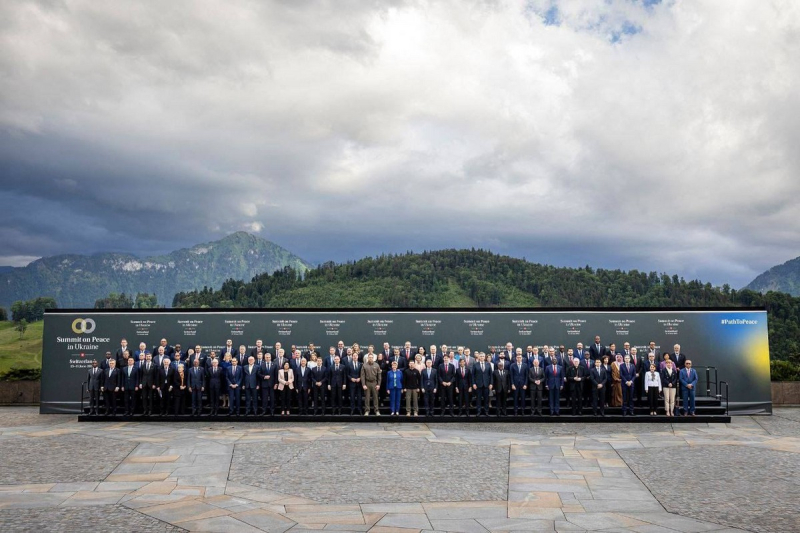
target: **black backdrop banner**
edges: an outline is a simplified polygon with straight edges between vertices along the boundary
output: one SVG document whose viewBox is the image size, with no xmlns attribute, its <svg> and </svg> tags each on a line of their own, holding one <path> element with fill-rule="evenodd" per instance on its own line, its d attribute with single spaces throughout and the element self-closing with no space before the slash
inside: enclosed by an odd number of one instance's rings
<svg viewBox="0 0 800 533">
<path fill-rule="evenodd" d="M 81 387 L 93 359 L 103 361 L 106 351 L 116 352 L 123 337 L 127 339 L 130 350 L 136 350 L 142 341 L 151 352 L 163 337 L 172 345 L 179 343 L 184 351 L 199 344 L 206 350 L 219 350 L 229 338 L 236 349 L 243 344 L 250 350 L 260 338 L 271 354 L 277 341 L 287 350 L 293 344 L 303 351 L 312 342 L 322 356 L 341 339 L 348 346 L 357 341 L 364 351 L 372 343 L 378 352 L 386 341 L 394 348 L 409 340 L 413 347 L 448 344 L 488 352 L 492 346 L 500 350 L 510 341 L 515 347 L 564 345 L 573 349 L 579 341 L 588 346 L 598 334 L 603 344 L 616 343 L 617 351 L 627 341 L 641 352 L 653 340 L 661 352 L 672 352 L 676 342 L 693 362 L 700 376 L 698 396 L 706 391 L 704 367 L 715 367 L 718 379 L 730 382 L 730 410 L 732 414 L 770 413 L 772 408 L 770 381 L 767 315 L 764 309 L 632 309 L 428 310 L 176 310 L 49 310 L 45 312 L 40 413 L 76 413 L 80 411 Z"/>
</svg>

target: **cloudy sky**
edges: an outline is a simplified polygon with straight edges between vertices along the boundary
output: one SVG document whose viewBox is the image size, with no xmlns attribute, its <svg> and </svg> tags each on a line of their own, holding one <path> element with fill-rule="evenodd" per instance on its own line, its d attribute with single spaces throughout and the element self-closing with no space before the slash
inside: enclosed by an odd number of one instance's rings
<svg viewBox="0 0 800 533">
<path fill-rule="evenodd" d="M 116 250 L 148 255 L 217 239 L 236 230 L 248 230 L 282 245 L 310 261 L 345 260 L 387 252 L 475 246 L 548 264 L 663 271 L 739 288 L 768 267 L 800 255 L 800 3 L 795 0 L 587 1 L 342 1 L 171 1 L 18 0 L 0 5 L 0 264 L 21 265 L 41 256 Z"/>
</svg>

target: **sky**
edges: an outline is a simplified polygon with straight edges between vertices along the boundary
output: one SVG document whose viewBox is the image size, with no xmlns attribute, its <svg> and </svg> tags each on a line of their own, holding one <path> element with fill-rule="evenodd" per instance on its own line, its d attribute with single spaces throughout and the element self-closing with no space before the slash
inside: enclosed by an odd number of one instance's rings
<svg viewBox="0 0 800 533">
<path fill-rule="evenodd" d="M 662 272 L 740 288 L 769 267 L 800 255 L 800 3 L 795 0 L 587 1 L 385 1 L 348 0 L 224 1 L 18 0 L 0 5 L 0 265 L 22 266 L 41 256 L 125 250 L 143 257 L 214 240 L 241 229 L 271 240 L 312 262 L 343 261 L 384 253 L 476 247 L 545 264 Z"/>
</svg>

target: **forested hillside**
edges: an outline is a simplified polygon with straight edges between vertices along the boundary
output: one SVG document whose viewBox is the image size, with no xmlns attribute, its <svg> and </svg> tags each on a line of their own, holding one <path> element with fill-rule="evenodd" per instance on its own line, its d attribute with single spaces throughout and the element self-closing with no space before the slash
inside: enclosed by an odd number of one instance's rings
<svg viewBox="0 0 800 533">
<path fill-rule="evenodd" d="M 228 280 L 216 291 L 208 289 L 176 294 L 172 305 L 179 307 L 248 307 L 252 308 L 331 307 L 659 307 L 766 306 L 769 313 L 770 348 L 773 359 L 789 359 L 800 356 L 799 338 L 800 299 L 787 294 L 770 292 L 764 295 L 748 290 L 736 291 L 727 286 L 720 288 L 695 280 L 687 281 L 675 275 L 586 268 L 562 268 L 537 264 L 480 250 L 444 250 L 417 254 L 388 255 L 341 264 L 326 263 L 303 274 L 288 268 L 275 273 L 256 276 L 249 282 Z"/>
</svg>

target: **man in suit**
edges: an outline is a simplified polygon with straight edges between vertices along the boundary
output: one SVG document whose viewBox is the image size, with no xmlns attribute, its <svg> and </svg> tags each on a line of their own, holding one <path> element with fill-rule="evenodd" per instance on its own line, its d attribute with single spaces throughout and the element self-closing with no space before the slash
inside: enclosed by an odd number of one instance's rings
<svg viewBox="0 0 800 533">
<path fill-rule="evenodd" d="M 545 367 L 553 365 L 561 366 L 563 371 L 565 360 L 561 355 L 556 353 L 555 348 L 552 347 L 548 349 L 548 355 L 545 361 Z"/>
<path fill-rule="evenodd" d="M 591 359 L 591 355 L 588 351 L 584 349 L 584 343 L 578 342 L 575 349 L 574 354 L 578 359 L 582 361 L 586 357 L 587 359 Z"/>
<path fill-rule="evenodd" d="M 358 354 L 352 354 L 347 362 L 345 363 L 346 367 L 347 388 L 349 389 L 350 411 L 351 417 L 357 410 L 360 415 L 363 396 L 363 390 L 360 377 L 361 369 L 361 365 Z"/>
<path fill-rule="evenodd" d="M 209 390 L 210 416 L 217 416 L 220 403 L 220 394 L 224 387 L 225 381 L 224 373 L 219 366 L 219 361 L 216 357 L 211 360 L 211 367 L 207 370 L 208 384 Z"/>
<path fill-rule="evenodd" d="M 600 336 L 595 336 L 594 343 L 590 347 L 590 356 L 592 360 L 602 359 L 602 356 L 607 354 L 608 352 L 607 348 L 602 345 L 601 341 Z"/>
<path fill-rule="evenodd" d="M 308 348 L 302 355 L 303 357 L 307 359 L 307 361 L 311 361 L 312 359 L 312 355 L 316 355 L 321 360 L 320 355 L 317 349 L 313 343 L 309 343 Z"/>
<path fill-rule="evenodd" d="M 647 349 L 646 350 L 646 355 L 648 356 L 652 353 L 656 361 L 660 363 L 661 359 L 661 352 L 656 346 L 655 341 L 650 341 Z"/>
<path fill-rule="evenodd" d="M 92 368 L 88 369 L 87 386 L 90 396 L 90 408 L 89 415 L 97 415 L 99 408 L 99 399 L 101 392 L 102 376 L 103 372 L 99 367 L 97 360 L 92 360 Z"/>
<path fill-rule="evenodd" d="M 695 405 L 696 387 L 698 380 L 697 372 L 693 369 L 691 360 L 685 360 L 684 368 L 679 373 L 679 381 L 681 385 L 682 397 L 682 403 L 680 412 L 684 416 L 696 416 L 695 411 Z"/>
<path fill-rule="evenodd" d="M 438 380 L 437 371 L 432 368 L 432 359 L 427 359 L 425 363 L 426 367 L 421 373 L 422 387 L 426 416 L 431 416 L 435 414 L 434 400 L 438 385 Z"/>
<path fill-rule="evenodd" d="M 505 345 L 505 349 L 498 354 L 494 362 L 497 363 L 501 357 L 498 356 L 502 355 L 506 363 L 504 366 L 506 367 L 506 370 L 508 370 L 508 365 L 515 360 L 516 353 L 513 346 L 512 342 L 507 342 Z"/>
<path fill-rule="evenodd" d="M 470 402 L 470 392 L 472 388 L 472 370 L 467 367 L 466 357 L 461 357 L 459 360 L 459 367 L 456 371 L 455 380 L 455 391 L 458 395 L 459 416 L 465 414 L 469 418 Z"/>
<path fill-rule="evenodd" d="M 444 355 L 442 363 L 437 370 L 438 387 L 440 391 L 440 406 L 442 417 L 445 413 L 445 409 L 449 410 L 450 416 L 454 416 L 453 406 L 454 400 L 455 378 L 455 367 L 450 361 L 449 355 Z"/>
<path fill-rule="evenodd" d="M 510 367 L 511 384 L 511 388 L 513 396 L 514 406 L 514 416 L 518 416 L 524 414 L 525 408 L 526 395 L 528 387 L 528 368 L 524 362 L 521 348 L 517 348 L 517 353 L 515 359 L 515 363 Z"/>
<path fill-rule="evenodd" d="M 584 382 L 588 380 L 589 375 L 584 366 L 582 366 L 581 361 L 577 358 L 573 358 L 572 365 L 568 368 L 566 376 L 568 382 L 570 386 L 570 393 L 571 413 L 573 416 L 578 415 L 582 415 Z"/>
<path fill-rule="evenodd" d="M 344 363 L 344 359 L 347 354 L 347 351 L 342 340 L 338 340 L 337 346 L 335 350 L 335 355 L 338 355 L 340 358 L 340 362 Z"/>
<path fill-rule="evenodd" d="M 331 406 L 333 415 L 341 415 L 343 392 L 346 388 L 347 374 L 347 370 L 340 360 L 339 356 L 335 354 L 333 364 L 328 368 L 329 374 L 328 390 L 331 392 Z"/>
<path fill-rule="evenodd" d="M 114 355 L 117 362 L 117 368 L 121 368 L 123 366 L 123 359 L 126 365 L 128 356 L 123 354 L 127 351 L 129 356 L 131 352 L 128 347 L 128 343 L 126 339 L 122 338 L 120 342 L 120 347 L 116 351 Z M 136 360 L 138 360 L 139 352 L 138 350 L 134 355 Z M 140 351 L 142 351 L 142 347 L 140 344 Z M 146 346 L 143 342 L 142 345 Z"/>
<path fill-rule="evenodd" d="M 163 367 L 163 363 L 164 359 L 168 359 L 168 358 L 163 347 L 158 347 L 155 353 L 156 353 L 154 360 L 154 364 L 159 367 Z"/>
<path fill-rule="evenodd" d="M 228 391 L 229 399 L 229 411 L 228 416 L 234 415 L 239 416 L 241 403 L 241 391 L 244 381 L 244 373 L 241 366 L 238 363 L 238 359 L 234 356 L 231 360 L 231 366 L 226 370 L 225 379 Z"/>
<path fill-rule="evenodd" d="M 205 361 L 206 357 L 202 354 L 202 347 L 197 344 L 193 350 L 189 350 L 187 358 L 187 366 L 188 364 L 190 369 L 194 367 L 194 361 L 197 360 L 201 368 L 205 370 Z"/>
<path fill-rule="evenodd" d="M 405 358 L 408 363 L 411 363 L 414 359 L 415 352 L 412 349 L 410 341 L 405 341 L 403 349 L 400 354 Z M 423 369 L 418 369 L 421 370 Z"/>
<path fill-rule="evenodd" d="M 242 369 L 242 387 L 245 393 L 245 416 L 256 415 L 258 408 L 258 396 L 260 388 L 259 377 L 259 372 L 260 368 L 255 363 L 255 358 L 252 356 L 248 356 Z"/>
<path fill-rule="evenodd" d="M 193 361 L 188 373 L 188 384 L 191 397 L 191 416 L 200 416 L 202 412 L 202 396 L 205 389 L 205 371 L 200 365 L 200 359 L 196 357 Z"/>
<path fill-rule="evenodd" d="M 167 339 L 163 338 L 160 341 L 158 348 L 163 348 L 163 351 L 166 356 L 172 358 L 176 350 L 171 346 L 168 344 Z"/>
<path fill-rule="evenodd" d="M 133 416 L 135 410 L 136 400 L 136 393 L 139 389 L 139 372 L 137 367 L 135 366 L 133 357 L 129 357 L 128 362 L 125 368 L 121 370 L 121 389 L 123 393 L 125 409 L 125 416 Z"/>
<path fill-rule="evenodd" d="M 587 379 L 583 380 L 583 406 L 588 409 L 593 397 L 593 387 L 590 379 L 591 370 L 595 368 L 595 360 L 592 360 L 589 351 L 584 349 L 582 352 L 583 356 L 578 356 L 577 351 L 575 355 L 580 361 L 581 366 L 584 368 Z M 582 343 L 578 343 L 580 347 Z M 596 360 L 600 362 L 600 359 Z"/>
<path fill-rule="evenodd" d="M 528 371 L 528 386 L 530 390 L 531 415 L 542 416 L 542 400 L 545 378 L 544 369 L 540 366 L 540 361 L 538 357 L 534 357 L 532 360 L 532 365 Z"/>
<path fill-rule="evenodd" d="M 276 364 L 272 362 L 272 358 L 270 353 L 266 352 L 263 357 L 263 362 L 260 366 L 258 376 L 261 389 L 261 414 L 273 416 L 275 407 L 275 388 L 277 385 L 277 373 L 279 369 Z"/>
<path fill-rule="evenodd" d="M 327 393 L 330 377 L 329 369 L 322 365 L 318 365 L 311 370 L 311 374 L 314 406 L 313 413 L 314 416 L 321 415 L 325 415 L 326 407 L 326 391 Z"/>
<path fill-rule="evenodd" d="M 287 359 L 285 356 L 285 351 L 281 348 L 277 347 L 275 353 L 276 354 L 274 363 L 279 370 L 283 369 L 283 366 Z M 277 345 L 280 343 L 276 343 L 276 347 Z"/>
<path fill-rule="evenodd" d="M 388 360 L 390 366 L 392 362 L 396 362 L 398 366 L 398 370 L 404 370 L 407 366 L 407 360 L 401 354 L 399 348 L 393 348 L 392 354 Z"/>
<path fill-rule="evenodd" d="M 478 360 L 473 367 L 473 374 L 472 378 L 473 390 L 476 396 L 476 416 L 480 416 L 482 411 L 484 416 L 488 416 L 489 400 L 489 392 L 493 377 L 491 365 L 486 362 L 486 356 L 482 352 L 478 354 Z"/>
<path fill-rule="evenodd" d="M 556 416 L 560 416 L 560 394 L 564 387 L 565 380 L 564 367 L 560 364 L 551 362 L 545 371 L 545 387 L 548 392 L 550 414 Z M 555 359 L 554 349 L 550 347 L 551 357 L 551 361 Z"/>
<path fill-rule="evenodd" d="M 112 352 L 108 351 L 107 351 L 105 355 L 105 359 L 102 360 L 99 364 L 100 371 L 101 370 L 108 370 L 109 366 L 110 366 L 109 363 L 112 358 Z M 116 359 L 115 362 L 116 364 Z"/>
<path fill-rule="evenodd" d="M 333 367 L 335 357 L 337 357 L 336 350 L 332 345 L 329 349 L 329 354 L 323 358 L 322 364 L 327 368 Z M 342 360 L 340 356 L 340 364 Z"/>
<path fill-rule="evenodd" d="M 109 359 L 109 368 L 103 372 L 102 376 L 101 387 L 104 397 L 105 415 L 115 416 L 117 405 L 117 399 L 116 395 L 120 387 L 120 376 L 119 371 L 116 367 L 116 359 Z"/>
<path fill-rule="evenodd" d="M 168 415 L 169 411 L 170 394 L 172 387 L 172 383 L 175 371 L 171 365 L 169 357 L 163 356 L 161 365 L 158 369 L 158 379 L 157 384 L 160 397 L 160 415 L 163 416 Z M 163 354 L 164 349 L 160 349 L 158 353 Z"/>
<path fill-rule="evenodd" d="M 258 339 L 254 348 L 250 349 L 249 356 L 253 356 L 255 361 L 258 362 L 259 358 L 259 354 L 261 354 L 261 359 L 263 359 L 266 349 L 263 345 L 263 341 L 260 339 Z"/>
<path fill-rule="evenodd" d="M 680 344 L 674 344 L 674 351 L 672 355 L 671 353 L 671 358 L 673 362 L 678 369 L 683 369 L 687 360 L 686 355 L 681 352 L 681 348 Z"/>
<path fill-rule="evenodd" d="M 591 370 L 589 382 L 592 384 L 592 405 L 594 417 L 598 415 L 598 409 L 600 416 L 604 416 L 604 410 L 605 390 L 608 380 L 608 376 L 599 359 L 594 361 L 595 364 Z"/>
<path fill-rule="evenodd" d="M 438 353 L 438 349 L 436 345 L 431 345 L 429 354 L 426 356 L 426 360 L 430 360 L 434 370 L 438 369 L 442 362 L 442 356 Z"/>
<path fill-rule="evenodd" d="M 644 387 L 644 380 L 646 372 L 649 370 L 649 366 L 646 366 L 646 361 L 638 352 L 636 346 L 629 349 L 631 356 L 631 362 L 636 369 L 635 398 L 635 404 L 637 407 L 641 406 Z M 658 370 L 658 365 L 656 365 L 656 369 Z"/>
<path fill-rule="evenodd" d="M 305 359 L 299 356 L 299 352 L 295 352 L 296 356 L 294 360 L 300 363 L 295 363 L 297 366 L 297 371 L 293 370 L 294 376 L 294 385 L 297 392 L 298 404 L 299 409 L 297 414 L 304 415 L 308 415 L 308 406 L 311 393 L 311 372 Z"/>
<path fill-rule="evenodd" d="M 496 399 L 496 416 L 507 416 L 507 403 L 509 391 L 511 390 L 511 382 L 510 373 L 506 370 L 504 358 L 498 358 L 497 368 L 493 373 L 493 381 L 490 390 L 494 390 Z"/>
<path fill-rule="evenodd" d="M 233 346 L 232 340 L 228 338 L 220 351 L 219 356 L 221 360 L 224 360 L 226 354 L 230 354 L 233 359 L 236 355 L 236 350 Z"/>
<path fill-rule="evenodd" d="M 630 414 L 631 416 L 635 416 L 634 407 L 634 396 L 636 377 L 636 370 L 630 360 L 631 356 L 625 356 L 624 361 L 620 367 L 620 375 L 622 383 L 623 402 L 622 409 L 623 416 Z"/>
</svg>

